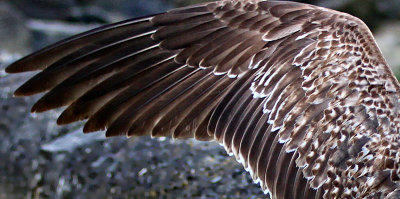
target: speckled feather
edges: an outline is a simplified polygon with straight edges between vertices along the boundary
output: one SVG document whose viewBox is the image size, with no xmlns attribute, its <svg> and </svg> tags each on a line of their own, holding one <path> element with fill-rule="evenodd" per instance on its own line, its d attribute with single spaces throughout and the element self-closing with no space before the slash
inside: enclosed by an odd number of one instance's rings
<svg viewBox="0 0 400 199">
<path fill-rule="evenodd" d="M 32 108 L 32 112 L 41 112 L 67 105 L 57 124 L 67 124 L 88 118 L 83 131 L 90 132 L 107 129 L 106 136 L 126 135 L 131 136 L 150 135 L 154 137 L 167 136 L 217 141 L 249 171 L 255 181 L 260 183 L 263 190 L 276 199 L 308 198 L 398 198 L 400 194 L 399 111 L 399 84 L 393 75 L 376 44 L 370 31 L 362 21 L 347 14 L 324 8 L 294 2 L 250 0 L 224 0 L 175 9 L 165 13 L 104 26 L 59 42 L 24 58 L 7 67 L 6 72 L 13 73 L 38 70 L 43 70 L 24 84 L 14 94 L 18 96 L 31 95 L 48 91 Z"/>
</svg>

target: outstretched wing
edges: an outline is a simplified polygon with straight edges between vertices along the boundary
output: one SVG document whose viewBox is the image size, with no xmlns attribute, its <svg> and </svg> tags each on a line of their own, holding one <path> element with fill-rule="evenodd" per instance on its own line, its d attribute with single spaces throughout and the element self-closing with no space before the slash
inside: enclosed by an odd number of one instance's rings
<svg viewBox="0 0 400 199">
<path fill-rule="evenodd" d="M 261 185 L 264 190 L 269 190 L 273 198 L 333 198 L 396 197 L 400 180 L 398 98 L 399 84 L 388 67 L 368 28 L 358 19 L 343 13 L 310 5 L 290 2 L 231 0 L 226 0 L 176 9 L 159 15 L 126 21 L 98 28 L 62 41 L 26 57 L 9 66 L 6 71 L 10 73 L 38 70 L 43 70 L 24 84 L 14 93 L 19 97 L 48 91 L 32 108 L 32 112 L 40 112 L 64 106 L 68 106 L 57 121 L 61 125 L 88 118 L 83 131 L 89 132 L 107 129 L 106 136 L 133 135 L 171 136 L 175 138 L 195 138 L 201 140 L 215 140 L 223 145 L 227 151 L 235 156 Z"/>
</svg>

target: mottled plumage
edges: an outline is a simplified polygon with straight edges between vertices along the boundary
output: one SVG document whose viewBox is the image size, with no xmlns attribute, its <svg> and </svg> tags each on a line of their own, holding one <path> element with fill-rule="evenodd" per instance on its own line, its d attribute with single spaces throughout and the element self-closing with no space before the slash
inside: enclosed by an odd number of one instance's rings
<svg viewBox="0 0 400 199">
<path fill-rule="evenodd" d="M 272 197 L 277 199 L 328 198 L 399 198 L 400 193 L 399 112 L 399 84 L 384 59 L 370 31 L 362 21 L 347 14 L 324 8 L 294 2 L 246 0 L 225 0 L 176 9 L 165 13 L 104 26 L 70 38 L 55 44 L 13 63 L 5 70 L 9 73 L 43 70 L 18 89 L 14 95 L 23 96 L 47 92 L 32 108 L 32 112 L 41 112 L 63 106 L 68 106 L 58 119 L 58 124 L 66 124 L 86 119 L 85 133 L 107 129 L 106 136 L 126 135 L 131 136 L 150 135 L 154 137 L 169 136 L 176 138 L 195 138 L 199 140 L 214 140 L 223 145 L 228 153 L 233 154 Z"/>
</svg>

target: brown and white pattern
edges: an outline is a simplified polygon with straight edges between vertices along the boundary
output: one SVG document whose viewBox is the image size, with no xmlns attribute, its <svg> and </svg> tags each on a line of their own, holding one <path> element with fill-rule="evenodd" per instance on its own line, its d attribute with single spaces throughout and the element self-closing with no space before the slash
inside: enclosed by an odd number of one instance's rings
<svg viewBox="0 0 400 199">
<path fill-rule="evenodd" d="M 67 105 L 57 124 L 67 124 L 88 118 L 83 131 L 90 132 L 107 129 L 106 136 L 126 135 L 131 136 L 150 135 L 154 137 L 193 138 L 200 140 L 214 140 L 224 146 L 227 152 L 234 155 L 261 185 L 262 189 L 279 199 L 326 198 L 400 198 L 400 194 L 399 85 L 383 57 L 370 31 L 362 21 L 347 14 L 324 8 L 294 2 L 250 0 L 225 0 L 172 10 L 159 15 L 126 21 L 101 27 L 62 41 L 26 57 L 12 64 L 5 70 L 10 73 L 43 70 L 18 89 L 14 94 L 21 96 L 47 92 L 32 108 L 32 112 L 41 112 Z"/>
</svg>

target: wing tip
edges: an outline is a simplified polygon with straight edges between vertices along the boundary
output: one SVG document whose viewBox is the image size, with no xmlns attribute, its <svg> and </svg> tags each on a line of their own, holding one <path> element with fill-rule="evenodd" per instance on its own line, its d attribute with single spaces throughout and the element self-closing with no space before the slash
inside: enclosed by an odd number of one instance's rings
<svg viewBox="0 0 400 199">
<path fill-rule="evenodd" d="M 57 121 L 57 125 L 66 125 L 77 121 L 81 119 L 79 117 L 79 119 L 70 111 L 71 110 L 67 108 L 66 110 L 62 112 L 60 116 L 58 117 L 56 123 Z"/>
<path fill-rule="evenodd" d="M 44 104 L 39 100 L 39 101 L 34 104 L 31 109 L 31 113 L 39 113 L 44 112 L 52 109 L 50 108 Z"/>
<path fill-rule="evenodd" d="M 41 60 L 37 58 L 37 54 L 39 53 L 35 53 L 30 55 L 29 55 L 18 60 L 12 63 L 5 68 L 5 72 L 9 74 L 13 74 L 18 73 L 35 71 L 36 70 L 40 70 L 44 68 L 43 65 L 43 63 L 37 61 Z"/>
<path fill-rule="evenodd" d="M 14 91 L 14 96 L 18 96 L 16 97 L 23 96 L 30 96 L 47 91 L 48 89 L 46 83 L 47 82 L 40 82 L 33 78 L 31 78 Z M 17 71 L 16 73 L 18 73 Z"/>
<path fill-rule="evenodd" d="M 34 91 L 24 84 L 25 85 L 20 86 L 17 90 L 15 90 L 13 95 L 16 97 L 18 97 L 31 96 L 36 94 L 38 93 Z"/>
<path fill-rule="evenodd" d="M 5 68 L 5 72 L 9 74 L 20 73 L 20 72 L 24 72 L 23 67 L 18 63 L 21 61 L 17 61 L 9 65 Z"/>
<path fill-rule="evenodd" d="M 29 96 L 27 94 L 19 89 L 18 89 L 14 91 L 13 96 L 14 97 L 22 97 Z"/>
<path fill-rule="evenodd" d="M 98 123 L 96 121 L 89 119 L 85 124 L 83 128 L 83 132 L 86 133 L 94 132 L 100 130 Z"/>
</svg>

